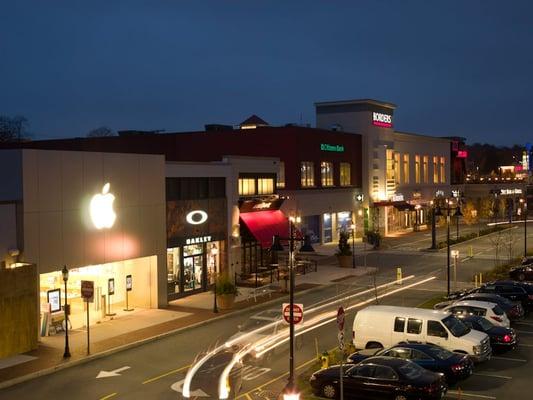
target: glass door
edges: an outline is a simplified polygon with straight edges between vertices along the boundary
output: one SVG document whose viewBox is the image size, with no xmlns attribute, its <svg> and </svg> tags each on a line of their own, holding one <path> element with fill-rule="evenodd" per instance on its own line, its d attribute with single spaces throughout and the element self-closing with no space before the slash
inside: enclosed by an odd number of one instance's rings
<svg viewBox="0 0 533 400">
<path fill-rule="evenodd" d="M 183 251 L 183 291 L 188 292 L 205 289 L 205 246 L 202 244 L 195 244 L 197 245 L 184 246 Z"/>
</svg>

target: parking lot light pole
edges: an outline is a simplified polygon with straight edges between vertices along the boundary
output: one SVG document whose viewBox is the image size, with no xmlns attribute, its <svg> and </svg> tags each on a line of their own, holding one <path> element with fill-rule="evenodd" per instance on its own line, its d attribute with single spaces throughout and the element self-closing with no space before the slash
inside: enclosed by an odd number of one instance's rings
<svg viewBox="0 0 533 400">
<path fill-rule="evenodd" d="M 352 235 L 352 268 L 354 269 L 356 268 L 355 255 L 355 230 L 356 226 L 353 222 L 351 225 Z"/>
<path fill-rule="evenodd" d="M 520 202 L 521 204 L 522 202 L 522 211 L 524 215 L 524 258 L 527 258 L 527 211 L 528 213 L 527 205 L 527 201 L 521 197 Z"/>
<path fill-rule="evenodd" d="M 447 201 L 445 211 L 446 209 L 447 231 L 447 295 L 450 296 L 450 237 L 450 222 L 452 207 L 451 209 L 449 201 Z M 458 218 L 463 215 L 458 205 L 455 209 L 454 217 Z M 444 215 L 439 207 L 435 212 L 435 215 L 440 216 Z"/>
<path fill-rule="evenodd" d="M 62 270 L 62 275 L 64 283 L 65 295 L 64 299 L 65 303 L 64 302 L 65 324 L 65 348 L 63 358 L 70 358 L 71 356 L 69 348 L 68 327 L 68 315 L 67 292 L 67 284 L 69 276 L 69 272 L 66 266 L 65 264 Z"/>
<path fill-rule="evenodd" d="M 430 248 L 434 250 L 437 249 L 436 240 L 436 219 L 435 206 L 433 200 L 429 202 L 432 207 L 431 212 L 432 212 L 431 225 L 432 230 L 431 233 L 432 243 Z"/>
</svg>

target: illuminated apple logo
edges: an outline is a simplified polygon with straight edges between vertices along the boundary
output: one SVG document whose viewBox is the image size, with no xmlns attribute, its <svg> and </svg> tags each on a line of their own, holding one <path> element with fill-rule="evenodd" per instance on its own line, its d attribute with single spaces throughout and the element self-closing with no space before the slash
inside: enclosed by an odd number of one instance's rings
<svg viewBox="0 0 533 400">
<path fill-rule="evenodd" d="M 109 192 L 110 184 L 106 183 L 102 189 L 102 193 L 93 196 L 90 203 L 90 214 L 92 222 L 97 229 L 110 228 L 112 227 L 116 219 L 116 215 L 113 209 L 113 203 L 115 199 L 115 196 Z"/>
</svg>

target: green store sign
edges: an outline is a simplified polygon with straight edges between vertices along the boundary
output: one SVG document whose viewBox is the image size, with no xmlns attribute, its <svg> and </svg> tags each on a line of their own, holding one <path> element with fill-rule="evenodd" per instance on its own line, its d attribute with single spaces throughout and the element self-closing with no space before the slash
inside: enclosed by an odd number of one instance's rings
<svg viewBox="0 0 533 400">
<path fill-rule="evenodd" d="M 321 151 L 338 152 L 344 152 L 344 146 L 342 145 L 323 144 L 322 144 L 320 146 Z"/>
</svg>

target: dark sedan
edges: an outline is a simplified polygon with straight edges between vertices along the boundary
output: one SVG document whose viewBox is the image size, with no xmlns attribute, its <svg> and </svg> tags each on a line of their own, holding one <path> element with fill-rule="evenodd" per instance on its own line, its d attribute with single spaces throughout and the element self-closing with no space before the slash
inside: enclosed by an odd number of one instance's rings
<svg viewBox="0 0 533 400">
<path fill-rule="evenodd" d="M 497 326 L 493 325 L 490 321 L 485 318 L 477 316 L 468 316 L 461 319 L 466 325 L 473 329 L 486 333 L 489 337 L 493 350 L 507 350 L 516 347 L 519 341 L 518 336 L 514 329 Z"/>
<path fill-rule="evenodd" d="M 363 350 L 354 353 L 348 357 L 348 362 L 353 363 L 357 363 L 372 356 L 386 356 L 410 360 L 423 367 L 434 372 L 444 373 L 448 382 L 452 382 L 466 378 L 472 374 L 473 368 L 473 362 L 467 355 L 452 352 L 439 346 L 431 344 L 411 343 L 406 343 L 397 345 L 387 349 L 373 349 Z"/>
<path fill-rule="evenodd" d="M 434 373 L 423 368 L 411 361 L 388 357 L 371 357 L 355 365 L 348 365 L 343 367 L 344 399 L 378 399 L 397 400 L 420 399 L 443 399 L 448 388 L 443 374 Z M 340 366 L 334 366 L 315 372 L 310 379 L 310 384 L 314 393 L 318 396 L 334 399 L 339 397 L 339 382 Z"/>
<path fill-rule="evenodd" d="M 529 298 L 529 297 L 525 289 L 522 288 L 518 283 L 511 281 L 498 281 L 494 282 L 487 283 L 480 287 L 478 293 L 491 293 L 499 295 L 508 299 L 512 301 L 520 302 L 525 309 L 529 309 L 533 304 L 533 300 Z"/>
</svg>

